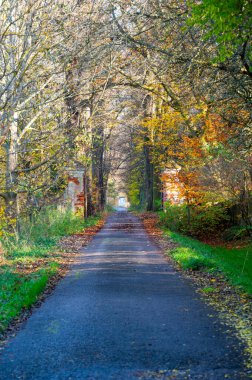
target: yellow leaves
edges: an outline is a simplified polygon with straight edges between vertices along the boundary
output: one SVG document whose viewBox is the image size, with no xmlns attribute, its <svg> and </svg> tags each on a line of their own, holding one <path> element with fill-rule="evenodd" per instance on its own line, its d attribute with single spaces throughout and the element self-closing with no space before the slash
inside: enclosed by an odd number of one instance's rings
<svg viewBox="0 0 252 380">
<path fill-rule="evenodd" d="M 173 157 L 171 158 L 186 161 L 193 160 L 194 164 L 196 159 L 200 159 L 204 157 L 202 146 L 202 139 L 196 136 L 192 137 L 185 135 L 184 120 L 180 113 L 167 106 L 160 115 L 144 119 L 142 123 L 143 129 L 142 133 L 148 136 L 148 140 L 152 144 L 155 152 L 156 151 L 159 157 L 160 153 L 165 150 L 166 158 Z M 194 116 L 194 120 L 201 118 L 202 114 Z"/>
<path fill-rule="evenodd" d="M 175 132 L 178 128 L 184 121 L 180 113 L 176 111 L 169 107 L 163 107 L 162 111 L 164 111 L 159 115 L 153 115 L 155 116 L 149 118 L 145 118 L 142 122 L 143 127 L 148 131 L 151 130 L 155 129 L 157 134 L 158 134 L 162 135 L 167 133 L 170 131 Z"/>
<path fill-rule="evenodd" d="M 5 213 L 5 206 L 0 206 L 0 237 L 5 237 L 5 238 L 10 235 L 12 235 L 13 234 L 9 231 L 7 234 L 7 227 L 8 227 L 12 226 L 13 230 L 14 231 L 16 223 L 16 218 L 7 217 Z"/>
</svg>

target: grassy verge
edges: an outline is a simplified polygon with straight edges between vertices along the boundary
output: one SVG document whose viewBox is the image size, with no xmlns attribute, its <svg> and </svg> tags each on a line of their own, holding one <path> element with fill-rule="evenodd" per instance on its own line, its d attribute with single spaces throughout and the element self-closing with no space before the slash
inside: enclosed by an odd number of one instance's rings
<svg viewBox="0 0 252 380">
<path fill-rule="evenodd" d="M 224 273 L 226 277 L 231 283 L 240 287 L 250 294 L 252 294 L 252 246 L 241 248 L 236 248 L 230 249 L 222 247 L 213 247 L 207 244 L 205 244 L 195 239 L 185 236 L 162 227 L 166 236 L 167 236 L 180 245 L 169 252 L 169 253 L 179 264 L 184 269 L 191 269 L 195 270 L 200 269 L 205 269 L 209 271 L 220 271 Z"/>
<path fill-rule="evenodd" d="M 0 334 L 4 331 L 13 318 L 17 317 L 20 313 L 22 309 L 30 307 L 36 301 L 38 297 L 45 288 L 52 276 L 57 274 L 63 262 L 63 253 L 59 251 L 57 244 L 62 237 L 83 231 L 88 227 L 95 226 L 101 218 L 93 217 L 85 221 L 70 212 L 63 213 L 56 210 L 49 209 L 44 212 L 39 214 L 33 223 L 28 222 L 24 223 L 21 232 L 21 238 L 18 242 L 10 237 L 4 240 L 3 244 L 5 248 L 0 257 Z"/>
</svg>

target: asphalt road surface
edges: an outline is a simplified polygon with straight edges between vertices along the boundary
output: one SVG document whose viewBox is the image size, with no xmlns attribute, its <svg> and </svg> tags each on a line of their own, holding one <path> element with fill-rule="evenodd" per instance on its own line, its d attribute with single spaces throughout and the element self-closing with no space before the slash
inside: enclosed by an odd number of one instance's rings
<svg viewBox="0 0 252 380">
<path fill-rule="evenodd" d="M 15 337 L 11 339 L 1 354 L 0 367 L 0 380 L 20 379 L 37 380 L 113 379 L 117 380 L 138 379 L 202 379 L 213 380 L 228 379 L 235 380 L 248 379 L 248 375 L 243 374 L 244 363 L 240 344 L 221 324 L 213 310 L 201 301 L 192 284 L 171 268 L 155 245 L 150 241 L 138 219 L 127 212 L 120 211 L 111 215 L 103 228 L 80 254 L 68 275 L 60 282 L 54 291 L 29 319 Z"/>
</svg>

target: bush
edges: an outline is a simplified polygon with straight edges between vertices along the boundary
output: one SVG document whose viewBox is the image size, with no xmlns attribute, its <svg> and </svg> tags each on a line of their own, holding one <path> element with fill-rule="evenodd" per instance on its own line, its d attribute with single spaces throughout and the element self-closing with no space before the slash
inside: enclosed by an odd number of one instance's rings
<svg viewBox="0 0 252 380">
<path fill-rule="evenodd" d="M 106 204 L 105 208 L 105 212 L 110 213 L 115 211 L 115 209 L 112 205 L 108 204 Z"/>
<path fill-rule="evenodd" d="M 218 205 L 202 205 L 194 207 L 192 211 L 191 223 L 188 230 L 189 233 L 194 236 L 199 236 L 203 234 L 207 233 L 211 235 L 215 233 L 220 233 L 218 232 L 223 231 L 226 226 L 229 219 L 226 208 L 222 205 L 216 204 Z"/>
<path fill-rule="evenodd" d="M 44 244 L 46 240 L 54 242 L 57 238 L 68 235 L 77 231 L 81 231 L 84 226 L 84 220 L 80 217 L 76 215 L 70 210 L 65 211 L 61 211 L 54 208 L 49 207 L 41 212 L 33 219 L 35 220 L 31 223 L 24 222 L 21 230 L 22 236 L 27 238 L 27 239 L 35 242 Z"/>
<path fill-rule="evenodd" d="M 162 210 L 162 200 L 160 199 L 155 199 L 154 202 L 154 210 L 157 211 Z"/>
<path fill-rule="evenodd" d="M 222 205 L 198 205 L 190 206 L 190 223 L 188 217 L 188 210 L 187 205 L 183 204 L 179 205 L 173 205 L 169 203 L 165 203 L 165 210 L 159 214 L 160 218 L 160 223 L 164 225 L 173 231 L 177 231 L 194 236 L 200 236 L 203 234 L 213 234 L 222 230 L 226 227 L 227 222 L 229 218 L 227 214 L 226 208 Z"/>
<path fill-rule="evenodd" d="M 82 231 L 84 227 L 88 227 L 93 225 L 98 221 L 99 217 L 91 217 L 86 220 L 75 214 L 71 210 L 63 211 L 53 207 L 47 207 L 41 211 L 30 221 L 26 219 L 21 220 L 20 227 L 20 237 L 18 242 L 14 236 L 9 236 L 6 234 L 2 240 L 4 247 L 9 254 L 21 256 L 26 253 L 32 255 L 38 256 L 42 255 L 43 251 L 55 245 L 60 238 L 78 232 Z"/>
<path fill-rule="evenodd" d="M 252 227 L 250 226 L 233 226 L 225 230 L 223 236 L 226 241 L 229 241 L 242 240 L 242 239 L 250 237 L 252 233 Z"/>
<path fill-rule="evenodd" d="M 173 231 L 182 231 L 184 226 L 186 222 L 186 210 L 185 205 L 172 205 L 166 201 L 165 206 L 165 211 L 159 213 L 160 223 L 168 228 Z"/>
</svg>

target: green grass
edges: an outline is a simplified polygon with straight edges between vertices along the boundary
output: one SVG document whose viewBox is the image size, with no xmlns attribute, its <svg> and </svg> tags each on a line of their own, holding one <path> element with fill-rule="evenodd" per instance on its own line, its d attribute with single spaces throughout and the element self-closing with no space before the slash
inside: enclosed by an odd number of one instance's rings
<svg viewBox="0 0 252 380">
<path fill-rule="evenodd" d="M 216 288 L 211 287 L 209 286 L 210 287 L 205 287 L 201 289 L 202 292 L 207 294 L 211 293 L 215 293 L 216 292 Z"/>
<path fill-rule="evenodd" d="M 8 325 L 10 321 L 20 313 L 23 308 L 28 308 L 36 301 L 38 296 L 45 288 L 50 277 L 57 272 L 58 267 L 58 263 L 52 263 L 46 268 L 41 269 L 34 273 L 27 275 L 21 275 L 11 268 L 5 269 L 2 270 L 0 276 L 0 332 L 2 332 Z"/>
<path fill-rule="evenodd" d="M 37 299 L 46 286 L 50 277 L 56 274 L 60 266 L 60 253 L 57 247 L 57 243 L 61 237 L 82 231 L 86 228 L 95 225 L 101 219 L 98 217 L 92 217 L 84 221 L 83 219 L 69 212 L 64 213 L 53 209 L 48 209 L 38 215 L 32 223 L 23 220 L 21 232 L 21 237 L 19 241 L 15 241 L 14 237 L 10 237 L 3 239 L 3 244 L 5 248 L 5 256 L 0 267 L 0 333 L 4 331 L 12 319 L 18 316 L 23 309 L 31 306 Z"/>
<path fill-rule="evenodd" d="M 180 264 L 183 269 L 191 269 L 196 270 L 201 268 L 210 271 L 215 271 L 220 270 L 232 284 L 239 286 L 248 293 L 252 294 L 252 246 L 241 248 L 234 248 L 230 249 L 222 247 L 213 247 L 207 244 L 205 244 L 197 240 L 169 230 L 164 228 L 163 228 L 165 235 L 169 237 L 180 245 L 168 253 Z"/>
</svg>

